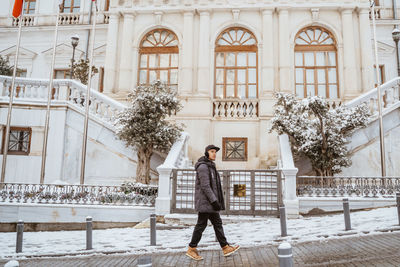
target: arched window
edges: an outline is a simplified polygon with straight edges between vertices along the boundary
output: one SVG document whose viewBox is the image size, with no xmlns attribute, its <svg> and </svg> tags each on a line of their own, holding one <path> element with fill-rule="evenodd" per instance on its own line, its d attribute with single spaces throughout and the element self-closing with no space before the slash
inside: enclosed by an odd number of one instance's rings
<svg viewBox="0 0 400 267">
<path fill-rule="evenodd" d="M 230 28 L 222 32 L 218 37 L 216 41 L 215 54 L 215 84 L 214 97 L 219 98 L 258 98 L 257 71 L 257 42 L 255 36 L 247 30 L 239 27 Z"/>
<path fill-rule="evenodd" d="M 166 29 L 158 29 L 149 31 L 140 43 L 139 58 L 139 75 L 138 84 L 149 84 L 156 80 L 160 80 L 173 88 L 177 89 L 178 83 L 178 54 L 179 50 L 178 45 L 178 39 L 174 33 Z"/>
<path fill-rule="evenodd" d="M 295 39 L 295 75 L 296 93 L 298 97 L 304 98 L 304 97 L 317 95 L 328 98 L 338 98 L 339 95 L 337 67 L 337 52 L 335 39 L 331 33 L 321 27 L 314 26 L 303 29 L 299 32 Z"/>
</svg>

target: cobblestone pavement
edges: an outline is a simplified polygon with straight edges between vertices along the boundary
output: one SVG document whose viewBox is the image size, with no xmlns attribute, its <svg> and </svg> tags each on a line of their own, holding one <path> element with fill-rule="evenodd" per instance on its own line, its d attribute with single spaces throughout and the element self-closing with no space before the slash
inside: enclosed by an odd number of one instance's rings
<svg viewBox="0 0 400 267">
<path fill-rule="evenodd" d="M 400 266 L 400 232 L 394 232 L 356 237 L 344 237 L 337 239 L 300 243 L 294 245 L 293 250 L 295 266 L 376 266 L 382 267 L 389 266 Z M 177 253 L 151 254 L 153 266 L 224 266 L 228 267 L 245 266 L 278 266 L 277 250 L 277 246 L 261 246 L 263 247 L 245 248 L 241 248 L 234 256 L 223 257 L 221 251 L 199 251 L 205 260 L 198 262 L 191 260 L 185 256 L 185 252 Z M 20 260 L 20 267 L 30 266 L 51 267 L 59 266 L 66 267 L 91 266 L 95 267 L 104 266 L 137 266 L 139 255 L 119 254 L 111 255 L 94 255 L 74 257 L 35 258 Z M 5 260 L 0 260 L 0 266 L 4 266 Z"/>
</svg>

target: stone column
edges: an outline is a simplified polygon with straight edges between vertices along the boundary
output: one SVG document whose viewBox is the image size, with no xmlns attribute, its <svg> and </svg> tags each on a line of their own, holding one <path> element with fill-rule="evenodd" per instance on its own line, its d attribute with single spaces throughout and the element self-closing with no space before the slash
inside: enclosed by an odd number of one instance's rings
<svg viewBox="0 0 400 267">
<path fill-rule="evenodd" d="M 159 174 L 158 195 L 156 199 L 155 208 L 157 216 L 158 215 L 165 215 L 170 213 L 171 205 L 171 185 L 170 180 L 172 169 L 175 167 L 171 166 L 167 166 L 164 164 L 156 168 Z"/>
<path fill-rule="evenodd" d="M 113 93 L 114 88 L 116 79 L 116 64 L 118 44 L 118 40 L 119 18 L 119 13 L 111 13 L 110 16 L 108 28 L 107 37 L 106 55 L 105 60 L 104 93 L 109 94 Z"/>
<path fill-rule="evenodd" d="M 283 202 L 286 208 L 286 213 L 289 218 L 298 218 L 299 214 L 299 201 L 297 195 L 297 191 L 296 178 L 298 170 L 294 164 L 293 158 L 290 146 L 289 137 L 285 134 L 279 136 L 279 143 L 281 154 L 281 165 L 282 175 L 284 179 L 282 183 L 283 195 Z"/>
<path fill-rule="evenodd" d="M 288 9 L 283 8 L 278 11 L 279 13 L 279 67 L 280 87 L 280 91 L 288 92 L 292 92 L 290 82 L 292 80 L 290 77 L 290 58 L 289 60 L 290 51 L 288 22 L 289 18 L 289 14 Z"/>
<path fill-rule="evenodd" d="M 272 93 L 274 90 L 274 64 L 273 59 L 274 55 L 273 34 L 273 9 L 266 9 L 262 11 L 263 42 L 262 51 L 262 90 L 260 95 L 265 96 Z"/>
<path fill-rule="evenodd" d="M 132 61 L 131 63 L 132 57 L 132 49 L 133 45 L 132 44 L 134 29 L 134 14 L 130 13 L 124 13 L 124 19 L 122 37 L 121 52 L 120 56 L 119 79 L 119 85 L 116 93 L 121 92 L 126 92 L 130 90 L 132 80 L 131 71 Z"/>
<path fill-rule="evenodd" d="M 179 75 L 179 79 L 180 83 L 179 84 L 180 94 L 192 94 L 193 78 L 193 15 L 194 17 L 193 11 L 188 11 L 184 13 L 183 35 L 182 50 L 182 64 L 181 71 Z"/>
<path fill-rule="evenodd" d="M 210 71 L 209 67 L 210 65 L 209 61 L 210 55 L 209 56 L 210 36 L 210 15 L 209 11 L 204 11 L 200 11 L 200 16 L 199 37 L 198 60 L 198 87 L 197 89 L 199 94 L 204 95 L 209 95 L 210 89 L 209 87 L 210 83 Z"/>
<path fill-rule="evenodd" d="M 361 56 L 361 62 L 362 84 L 362 92 L 366 92 L 374 88 L 373 71 L 373 64 L 372 53 L 371 32 L 369 16 L 369 8 L 364 8 L 359 11 L 360 36 Z"/>
<path fill-rule="evenodd" d="M 345 96 L 349 96 L 351 98 L 357 95 L 357 76 L 355 54 L 354 38 L 353 23 L 353 9 L 342 9 L 342 20 L 343 42 L 343 48 L 344 70 L 344 87 L 345 87 L 343 91 Z"/>
</svg>

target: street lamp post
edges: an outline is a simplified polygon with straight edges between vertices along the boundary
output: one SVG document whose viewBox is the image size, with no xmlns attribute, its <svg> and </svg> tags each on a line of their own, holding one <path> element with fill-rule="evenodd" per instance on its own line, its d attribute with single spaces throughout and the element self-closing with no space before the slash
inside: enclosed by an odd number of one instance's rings
<svg viewBox="0 0 400 267">
<path fill-rule="evenodd" d="M 392 37 L 395 43 L 396 47 L 396 54 L 397 68 L 398 76 L 400 76 L 400 64 L 399 53 L 399 49 L 398 45 L 400 38 L 400 31 L 396 26 L 392 32 Z"/>
<path fill-rule="evenodd" d="M 74 63 L 75 50 L 79 42 L 79 36 L 77 35 L 75 35 L 71 37 L 71 44 L 73 48 L 73 52 L 71 60 L 70 79 L 73 79 Z"/>
</svg>

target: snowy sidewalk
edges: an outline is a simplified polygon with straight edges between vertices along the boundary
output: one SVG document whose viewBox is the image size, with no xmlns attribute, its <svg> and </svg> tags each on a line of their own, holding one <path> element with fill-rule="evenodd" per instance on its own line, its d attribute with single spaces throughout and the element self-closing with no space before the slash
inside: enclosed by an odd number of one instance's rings
<svg viewBox="0 0 400 267">
<path fill-rule="evenodd" d="M 285 240 L 293 244 L 308 241 L 335 239 L 344 235 L 363 236 L 390 230 L 400 230 L 398 225 L 397 209 L 393 207 L 366 211 L 352 212 L 351 217 L 353 230 L 345 232 L 343 214 L 337 214 L 315 217 L 309 217 L 288 220 L 288 237 L 280 238 L 280 226 L 278 218 L 266 218 L 236 223 L 224 223 L 224 228 L 228 241 L 234 244 L 240 244 L 243 248 L 257 246 L 276 245 Z M 104 253 L 126 252 L 132 254 L 140 254 L 156 252 L 164 253 L 171 252 L 183 252 L 191 238 L 193 227 L 187 228 L 157 231 L 157 246 L 153 247 L 149 246 L 149 229 L 138 229 L 130 228 L 99 230 L 93 230 L 93 248 L 91 252 Z M 18 254 L 18 257 L 48 255 L 56 254 L 60 255 L 69 254 L 85 254 L 85 231 L 61 231 L 57 232 L 24 232 L 23 253 Z M 15 247 L 16 233 L 0 233 L 0 258 L 6 258 L 15 257 Z M 219 246 L 215 239 L 212 227 L 208 227 L 205 231 L 199 247 L 204 250 L 218 250 Z"/>
<path fill-rule="evenodd" d="M 242 248 L 236 253 L 228 257 L 223 257 L 220 249 L 216 250 L 200 250 L 200 254 L 204 257 L 204 260 L 197 262 L 192 260 L 185 256 L 185 251 L 165 253 L 155 253 L 144 255 L 138 255 L 127 253 L 107 255 L 93 255 L 70 257 L 44 257 L 23 259 L 19 259 L 20 267 L 75 267 L 79 266 L 90 267 L 107 267 L 111 266 L 120 267 L 128 267 L 137 266 L 140 258 L 144 257 L 151 258 L 152 266 L 169 267 L 183 266 L 198 267 L 217 267 L 221 266 L 238 267 L 246 267 L 250 266 L 263 267 L 278 267 L 277 246 L 270 245 L 247 248 Z M 400 232 L 384 233 L 371 235 L 298 243 L 293 244 L 293 258 L 295 266 L 326 266 L 355 267 L 375 266 L 396 267 L 400 266 Z M 0 267 L 7 261 L 1 260 L 0 259 Z"/>
</svg>

